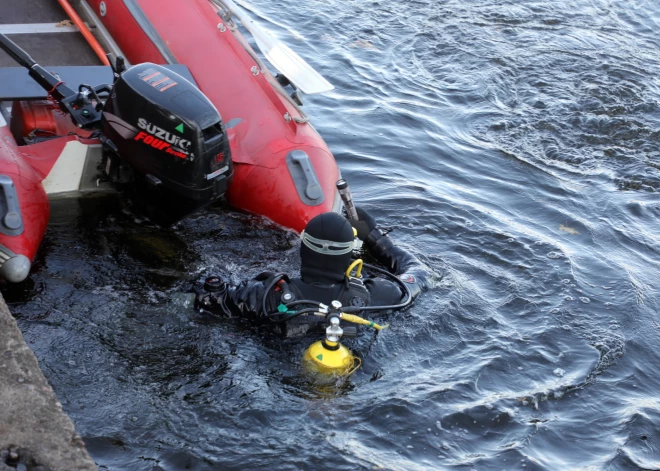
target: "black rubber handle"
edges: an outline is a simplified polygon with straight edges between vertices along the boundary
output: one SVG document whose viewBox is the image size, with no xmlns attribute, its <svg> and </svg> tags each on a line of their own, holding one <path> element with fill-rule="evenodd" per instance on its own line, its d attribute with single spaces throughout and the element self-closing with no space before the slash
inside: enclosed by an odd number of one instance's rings
<svg viewBox="0 0 660 471">
<path fill-rule="evenodd" d="M 291 291 L 288 285 L 284 280 L 280 280 L 277 284 L 277 285 L 280 289 L 282 293 L 282 300 L 285 304 L 288 303 L 295 301 L 295 297 Z"/>
<path fill-rule="evenodd" d="M 20 65 L 29 69 L 33 67 L 36 63 L 27 52 L 22 49 L 12 41 L 4 34 L 0 34 L 0 47 L 9 55 Z"/>
</svg>

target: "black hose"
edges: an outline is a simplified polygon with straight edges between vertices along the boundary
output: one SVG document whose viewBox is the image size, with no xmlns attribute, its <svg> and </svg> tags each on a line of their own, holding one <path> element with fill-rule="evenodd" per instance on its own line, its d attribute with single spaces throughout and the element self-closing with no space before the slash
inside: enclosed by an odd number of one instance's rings
<svg viewBox="0 0 660 471">
<path fill-rule="evenodd" d="M 299 310 L 292 314 L 290 314 L 287 312 L 275 312 L 267 314 L 267 318 L 272 322 L 284 322 L 305 314 L 310 314 L 318 312 L 318 307 L 313 308 L 308 308 Z"/>
<path fill-rule="evenodd" d="M 285 277 L 288 276 L 284 273 L 276 273 L 278 274 L 274 275 L 273 279 L 266 288 L 263 295 L 262 306 L 262 312 L 267 313 L 266 304 L 267 296 L 270 291 L 276 284 L 277 283 Z"/>
</svg>

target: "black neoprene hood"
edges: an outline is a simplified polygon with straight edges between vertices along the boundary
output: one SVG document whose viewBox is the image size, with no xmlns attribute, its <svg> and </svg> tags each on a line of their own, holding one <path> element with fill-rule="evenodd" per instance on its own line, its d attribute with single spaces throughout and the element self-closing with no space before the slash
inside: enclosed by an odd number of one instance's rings
<svg viewBox="0 0 660 471">
<path fill-rule="evenodd" d="M 329 212 L 318 215 L 308 222 L 303 235 L 300 252 L 301 256 L 301 278 L 306 283 L 335 284 L 344 281 L 345 272 L 351 260 L 352 250 L 350 246 L 354 239 L 352 225 L 342 216 L 333 212 Z"/>
</svg>

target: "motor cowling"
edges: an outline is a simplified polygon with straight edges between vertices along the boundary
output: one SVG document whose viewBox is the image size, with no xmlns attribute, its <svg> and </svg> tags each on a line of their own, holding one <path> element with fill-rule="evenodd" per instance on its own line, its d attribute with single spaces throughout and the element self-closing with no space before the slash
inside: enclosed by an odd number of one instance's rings
<svg viewBox="0 0 660 471">
<path fill-rule="evenodd" d="M 162 66 L 150 63 L 145 63 L 134 66 L 122 73 L 115 83 L 112 92 L 103 109 L 103 125 L 105 137 L 110 141 L 107 146 L 115 151 L 122 161 L 130 166 L 137 177 L 142 179 L 164 196 L 163 203 L 168 205 L 175 201 L 185 209 L 182 213 L 190 212 L 219 198 L 225 193 L 233 174 L 230 149 L 224 124 L 218 111 L 205 95 L 192 83 L 178 74 Z"/>
</svg>

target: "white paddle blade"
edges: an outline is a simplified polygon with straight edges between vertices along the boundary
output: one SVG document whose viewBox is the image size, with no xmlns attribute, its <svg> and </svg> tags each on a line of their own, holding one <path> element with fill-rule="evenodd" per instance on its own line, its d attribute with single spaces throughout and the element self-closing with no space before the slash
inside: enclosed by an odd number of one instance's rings
<svg viewBox="0 0 660 471">
<path fill-rule="evenodd" d="M 314 94 L 323 93 L 334 89 L 334 86 L 330 83 L 297 54 L 284 44 L 279 42 L 268 49 L 260 47 L 264 55 L 275 68 L 286 77 L 299 89 L 305 94 Z"/>
<path fill-rule="evenodd" d="M 242 24 L 244 28 L 252 34 L 258 47 L 270 63 L 291 82 L 305 94 L 313 94 L 326 92 L 335 89 L 332 85 L 297 54 L 284 44 L 277 40 L 248 17 L 230 0 L 210 0 L 217 4 L 220 4 L 229 10 Z M 244 2 L 239 2 L 244 6 Z"/>
</svg>

